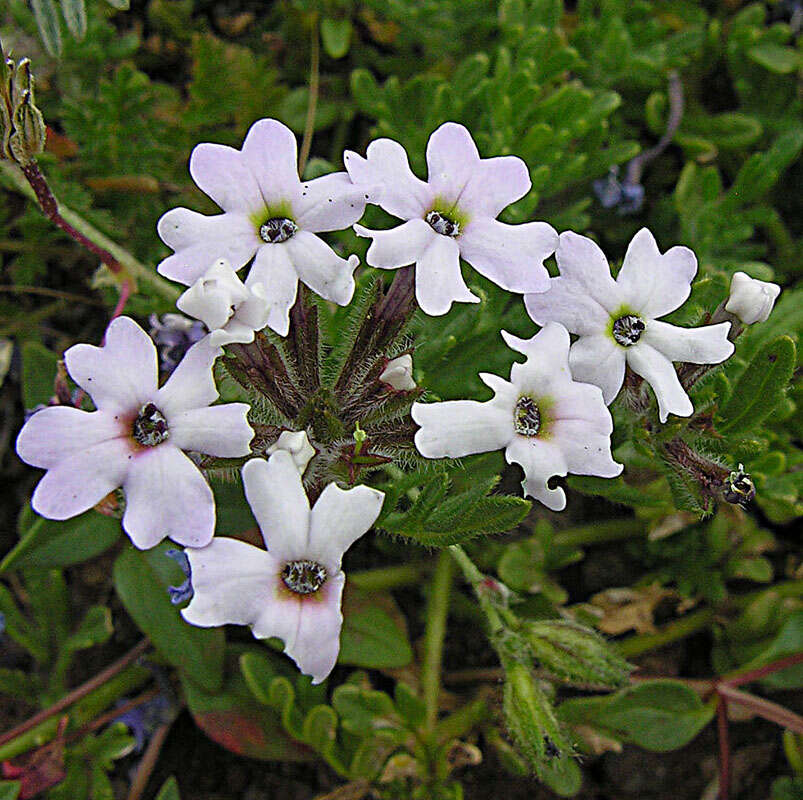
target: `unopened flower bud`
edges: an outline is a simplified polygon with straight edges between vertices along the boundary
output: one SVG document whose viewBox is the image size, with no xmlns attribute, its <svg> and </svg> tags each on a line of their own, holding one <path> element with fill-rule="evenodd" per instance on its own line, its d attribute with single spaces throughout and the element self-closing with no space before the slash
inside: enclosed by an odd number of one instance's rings
<svg viewBox="0 0 803 800">
<path fill-rule="evenodd" d="M 379 380 L 387 384 L 397 391 L 411 391 L 417 388 L 412 376 L 412 371 L 413 363 L 411 354 L 407 353 L 391 360 L 387 363 L 384 370 L 379 376 Z"/>
<path fill-rule="evenodd" d="M 601 684 L 615 687 L 625 684 L 631 668 L 627 662 L 607 645 L 604 639 L 594 631 L 572 622 L 563 620 L 542 620 L 528 623 L 525 628 L 525 635 L 535 657 L 542 668 L 561 679 L 576 684 Z"/>
<path fill-rule="evenodd" d="M 732 279 L 729 298 L 725 306 L 725 310 L 734 315 L 744 324 L 752 324 L 765 321 L 769 316 L 780 293 L 781 289 L 777 284 L 752 278 L 744 272 L 736 272 Z"/>
<path fill-rule="evenodd" d="M 756 492 L 751 476 L 744 470 L 744 466 L 740 463 L 737 470 L 731 472 L 726 482 L 724 494 L 725 500 L 730 503 L 737 504 L 744 508 L 754 499 Z"/>
<path fill-rule="evenodd" d="M 300 474 L 303 474 L 310 460 L 315 454 L 315 449 L 310 442 L 306 431 L 300 431 L 296 432 L 288 431 L 283 431 L 275 443 L 268 448 L 266 452 L 270 455 L 280 450 L 289 452 Z"/>
<path fill-rule="evenodd" d="M 249 297 L 248 290 L 228 263 L 222 259 L 215 262 L 204 275 L 180 296 L 176 304 L 179 310 L 200 320 L 212 331 L 222 328 L 227 324 L 234 312 L 234 307 Z"/>
<path fill-rule="evenodd" d="M 571 755 L 572 751 L 571 745 L 566 741 L 549 700 L 534 680 L 529 669 L 519 662 L 513 662 L 506 665 L 506 679 L 504 688 L 503 705 L 507 727 L 520 753 L 527 761 L 532 769 L 537 773 L 547 766 L 552 759 Z"/>
<path fill-rule="evenodd" d="M 46 137 L 46 126 L 41 112 L 33 102 L 33 96 L 29 89 L 22 93 L 18 104 L 14 110 L 13 119 L 14 132 L 10 138 L 9 144 L 11 152 L 15 160 L 22 166 L 29 164 L 43 151 Z"/>
</svg>

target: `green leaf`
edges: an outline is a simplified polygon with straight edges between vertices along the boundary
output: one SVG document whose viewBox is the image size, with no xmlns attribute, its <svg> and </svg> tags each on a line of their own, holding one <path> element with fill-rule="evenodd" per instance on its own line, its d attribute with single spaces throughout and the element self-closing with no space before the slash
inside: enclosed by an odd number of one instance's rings
<svg viewBox="0 0 803 800">
<path fill-rule="evenodd" d="M 18 781 L 0 781 L 0 800 L 17 800 L 21 787 L 21 783 Z"/>
<path fill-rule="evenodd" d="M 396 685 L 394 693 L 394 702 L 399 713 L 411 729 L 415 729 L 419 727 L 423 724 L 426 714 L 426 705 L 424 701 L 414 693 L 412 689 L 406 684 L 400 681 Z"/>
<path fill-rule="evenodd" d="M 539 769 L 538 776 L 553 792 L 562 797 L 574 797 L 581 791 L 583 780 L 583 774 L 575 758 L 570 755 L 564 754 L 559 757 L 543 763 Z"/>
<path fill-rule="evenodd" d="M 765 41 L 747 50 L 748 57 L 756 63 L 777 74 L 787 74 L 797 69 L 800 63 L 800 55 L 792 48 L 783 46 L 773 42 Z"/>
<path fill-rule="evenodd" d="M 718 427 L 719 432 L 725 434 L 731 432 L 743 433 L 754 428 L 763 422 L 772 412 L 792 376 L 795 365 L 796 349 L 793 340 L 787 336 L 781 336 L 762 347 L 752 360 L 737 382 L 729 399 L 720 410 L 720 415 L 723 421 Z"/>
<path fill-rule="evenodd" d="M 41 404 L 47 404 L 54 394 L 54 382 L 58 360 L 58 356 L 38 342 L 34 341 L 27 341 L 22 346 L 22 369 L 23 403 L 27 409 L 32 409 Z"/>
<path fill-rule="evenodd" d="M 607 696 L 566 700 L 558 709 L 558 717 L 566 723 L 587 725 L 614 739 L 634 744 L 654 752 L 665 752 L 682 747 L 694 738 L 713 717 L 714 707 L 704 704 L 696 692 L 679 682 L 668 680 L 654 680 L 632 687 Z"/>
<path fill-rule="evenodd" d="M 164 783 L 157 794 L 155 800 L 181 800 L 179 790 L 178 784 L 174 776 L 170 776 Z"/>
<path fill-rule="evenodd" d="M 89 648 L 107 641 L 113 632 L 111 612 L 106 606 L 92 606 L 87 611 L 79 626 L 67 639 L 64 645 L 66 649 L 73 652 Z"/>
<path fill-rule="evenodd" d="M 29 701 L 35 694 L 38 690 L 37 682 L 33 676 L 22 670 L 4 668 L 0 668 L 0 694 L 2 694 Z"/>
<path fill-rule="evenodd" d="M 347 54 L 350 46 L 352 31 L 352 26 L 349 18 L 336 19 L 326 18 L 321 21 L 320 29 L 323 46 L 325 51 L 331 58 L 336 59 L 341 58 Z"/>
<path fill-rule="evenodd" d="M 183 574 L 178 566 L 164 554 L 169 545 L 164 544 L 145 552 L 130 547 L 123 551 L 115 562 L 113 572 L 116 591 L 127 611 L 168 662 L 179 669 L 205 689 L 214 692 L 219 688 L 223 679 L 223 665 L 225 641 L 223 629 L 206 629 L 193 626 L 183 620 L 178 609 L 171 603 L 167 589 L 171 585 L 179 585 L 183 580 Z"/>
<path fill-rule="evenodd" d="M 7 554 L 0 564 L 0 572 L 36 567 L 41 568 L 64 567 L 88 560 L 107 550 L 119 539 L 121 529 L 119 520 L 98 513 L 91 510 L 81 515 L 63 522 L 37 517 L 22 535 L 21 541 Z M 28 515 L 33 516 L 33 512 L 27 509 L 23 512 L 22 521 Z"/>
<path fill-rule="evenodd" d="M 130 6 L 130 0 L 106 0 L 106 2 L 114 8 L 120 10 L 129 10 Z"/>
<path fill-rule="evenodd" d="M 48 54 L 57 57 L 61 55 L 62 43 L 59 17 L 53 0 L 30 0 L 38 29 Z"/>
<path fill-rule="evenodd" d="M 780 659 L 803 651 L 803 610 L 792 613 L 769 644 L 763 648 L 760 656 L 743 667 L 747 669 L 754 669 Z M 803 687 L 803 664 L 798 664 L 768 675 L 761 682 L 776 689 L 793 689 Z"/>
<path fill-rule="evenodd" d="M 86 34 L 87 28 L 87 18 L 86 13 L 85 0 L 61 0 L 62 13 L 64 17 L 67 27 L 74 37 L 79 41 L 83 40 Z"/>
<path fill-rule="evenodd" d="M 403 619 L 389 594 L 367 593 L 349 587 L 344 597 L 343 608 L 344 619 L 338 663 L 367 668 L 394 668 L 406 666 L 412 661 L 413 654 L 404 625 Z"/>
</svg>

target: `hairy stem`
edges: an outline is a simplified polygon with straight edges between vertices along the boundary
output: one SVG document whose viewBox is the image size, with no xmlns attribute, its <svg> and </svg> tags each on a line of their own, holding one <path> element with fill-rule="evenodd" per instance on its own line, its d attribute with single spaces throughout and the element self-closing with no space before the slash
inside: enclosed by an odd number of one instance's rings
<svg viewBox="0 0 803 800">
<path fill-rule="evenodd" d="M 430 588 L 430 595 L 427 610 L 427 619 L 425 635 L 424 654 L 421 677 L 422 692 L 426 707 L 426 716 L 425 725 L 427 730 L 432 731 L 437 721 L 438 711 L 438 697 L 440 692 L 442 655 L 453 575 L 454 565 L 450 555 L 446 550 L 440 552 Z"/>
<path fill-rule="evenodd" d="M 554 546 L 567 546 L 574 547 L 638 537 L 646 532 L 644 522 L 636 518 L 624 518 L 620 519 L 609 520 L 587 525 L 574 527 L 563 531 L 556 532 L 552 541 Z"/>
<path fill-rule="evenodd" d="M 377 568 L 350 573 L 348 579 L 349 583 L 356 588 L 366 591 L 379 591 L 418 583 L 425 574 L 431 570 L 431 563 L 422 561 L 403 565 Z"/>
<path fill-rule="evenodd" d="M 492 639 L 505 627 L 500 614 L 489 599 L 486 592 L 482 591 L 482 583 L 486 579 L 460 545 L 450 545 L 449 550 L 463 573 L 465 580 L 471 584 L 482 610 L 485 615 L 489 625 L 489 633 Z"/>
</svg>

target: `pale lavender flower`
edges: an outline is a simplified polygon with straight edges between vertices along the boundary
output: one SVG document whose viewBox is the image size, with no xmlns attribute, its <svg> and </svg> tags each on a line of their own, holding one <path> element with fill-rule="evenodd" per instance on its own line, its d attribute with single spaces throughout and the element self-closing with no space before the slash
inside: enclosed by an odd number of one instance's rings
<svg viewBox="0 0 803 800">
<path fill-rule="evenodd" d="M 416 447 L 425 458 L 461 457 L 469 454 L 504 449 L 506 461 L 520 464 L 524 471 L 523 491 L 553 510 L 562 510 L 567 502 L 562 488 L 548 488 L 549 478 L 569 473 L 610 477 L 618 476 L 624 467 L 612 459 L 610 440 L 613 424 L 599 387 L 573 380 L 569 367 L 569 334 L 561 324 L 549 323 L 530 340 L 522 340 L 503 331 L 502 336 L 511 348 L 527 356 L 526 362 L 512 365 L 509 382 L 493 374 L 481 373 L 480 378 L 496 395 L 486 402 L 466 400 L 413 404 L 412 417 L 421 427 L 415 436 Z"/>
<path fill-rule="evenodd" d="M 97 410 L 90 412 L 67 406 L 48 407 L 31 416 L 17 438 L 17 452 L 26 463 L 48 470 L 37 486 L 31 502 L 35 511 L 48 518 L 63 520 L 87 511 L 119 486 L 123 488 L 126 500 L 122 526 L 139 549 L 151 548 L 167 536 L 182 544 L 202 546 L 211 540 L 215 524 L 214 496 L 203 475 L 184 451 L 195 451 L 221 457 L 247 456 L 253 432 L 247 421 L 248 404 L 232 403 L 209 407 L 218 397 L 212 371 L 214 361 L 221 351 L 202 340 L 191 348 L 166 383 L 159 389 L 156 347 L 146 333 L 129 317 L 119 317 L 109 324 L 103 348 L 81 343 L 66 351 L 64 359 L 71 378 L 92 397 Z"/>
<path fill-rule="evenodd" d="M 445 314 L 454 302 L 480 302 L 464 283 L 460 268 L 461 257 L 482 275 L 505 289 L 518 293 L 546 291 L 549 277 L 542 261 L 554 252 L 558 234 L 544 221 L 509 226 L 495 219 L 505 207 L 524 196 L 532 186 L 526 164 L 518 157 L 510 156 L 482 159 L 468 130 L 462 125 L 447 121 L 432 134 L 427 145 L 428 182 L 424 182 L 412 173 L 403 145 L 387 138 L 371 142 L 365 158 L 347 150 L 343 159 L 352 181 L 361 186 L 380 186 L 378 204 L 389 213 L 406 221 L 392 230 L 371 230 L 355 224 L 357 235 L 373 238 L 367 257 L 368 265 L 390 269 L 416 264 L 416 297 L 422 310 L 431 315 Z"/>
<path fill-rule="evenodd" d="M 372 192 L 368 187 L 356 187 L 345 172 L 332 173 L 303 183 L 297 175 L 297 143 L 291 130 L 275 119 L 263 119 L 253 124 L 240 150 L 219 144 L 201 143 L 192 152 L 189 169 L 194 181 L 225 213 L 209 217 L 182 207 L 170 210 L 158 222 L 159 237 L 176 252 L 161 262 L 158 269 L 161 274 L 190 286 L 203 275 L 213 259 L 226 259 L 236 271 L 255 259 L 245 282 L 249 288 L 261 283 L 267 289 L 268 325 L 280 335 L 286 335 L 289 327 L 289 310 L 295 301 L 298 279 L 326 299 L 346 306 L 354 293 L 353 272 L 359 262 L 356 256 L 343 259 L 315 233 L 345 229 L 361 217 Z"/>
<path fill-rule="evenodd" d="M 155 313 L 150 316 L 150 335 L 156 344 L 159 354 L 160 369 L 162 373 L 169 375 L 175 369 L 190 347 L 206 335 L 206 330 L 202 322 L 190 319 L 182 315 L 173 313 L 166 313 L 160 319 Z"/>
<path fill-rule="evenodd" d="M 412 355 L 407 353 L 388 361 L 383 371 L 379 376 L 379 380 L 385 383 L 397 391 L 411 391 L 418 388 L 412 376 L 413 364 Z"/>
<path fill-rule="evenodd" d="M 316 450 L 310 442 L 306 431 L 295 431 L 284 430 L 279 436 L 276 442 L 267 449 L 267 454 L 270 455 L 281 450 L 288 452 L 291 456 L 300 474 L 303 475 L 309 462 L 315 454 Z"/>
<path fill-rule="evenodd" d="M 233 624 L 250 625 L 255 638 L 278 637 L 284 641 L 285 650 L 302 672 L 311 676 L 317 685 L 329 675 L 337 660 L 342 619 L 340 604 L 346 577 L 341 568 L 342 554 L 369 529 L 379 515 L 385 495 L 365 485 L 342 491 L 335 483 L 329 484 L 311 510 L 298 469 L 290 452 L 278 451 L 268 461 L 253 458 L 242 470 L 246 497 L 261 529 L 267 551 L 233 538 L 217 537 L 205 548 L 186 550 L 192 570 L 193 599 L 181 613 L 190 624 L 205 627 Z"/>
<path fill-rule="evenodd" d="M 748 325 L 767 320 L 781 291 L 780 286 L 774 283 L 767 282 L 752 278 L 744 272 L 736 272 L 733 276 L 728 300 L 724 309 L 735 316 L 743 323 Z"/>
<path fill-rule="evenodd" d="M 551 279 L 549 292 L 525 295 L 526 308 L 534 321 L 542 325 L 552 321 L 560 323 L 580 337 L 571 345 L 570 362 L 573 375 L 579 380 L 595 384 L 601 388 L 606 403 L 611 403 L 623 384 L 626 364 L 650 384 L 658 402 L 660 420 L 665 423 L 670 413 L 688 417 L 694 412 L 691 400 L 679 381 L 672 361 L 702 364 L 720 363 L 731 355 L 734 347 L 727 339 L 730 322 L 693 328 L 679 327 L 657 320 L 684 304 L 690 293 L 692 280 L 697 272 L 697 260 L 690 248 L 675 246 L 662 255 L 651 233 L 644 227 L 631 240 L 616 281 L 612 276 L 604 252 L 590 239 L 570 231 L 562 233 L 556 255 L 561 277 Z"/>
</svg>

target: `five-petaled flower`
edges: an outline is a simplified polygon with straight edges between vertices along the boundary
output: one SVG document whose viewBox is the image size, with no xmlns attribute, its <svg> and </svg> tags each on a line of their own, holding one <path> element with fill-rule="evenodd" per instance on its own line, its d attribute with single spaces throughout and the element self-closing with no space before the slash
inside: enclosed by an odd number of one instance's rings
<svg viewBox="0 0 803 800">
<path fill-rule="evenodd" d="M 680 307 L 688 298 L 698 263 L 694 253 L 686 247 L 675 246 L 662 255 L 651 232 L 642 228 L 630 242 L 619 274 L 614 281 L 603 251 L 590 239 L 570 231 L 562 233 L 556 255 L 561 277 L 552 278 L 549 291 L 542 294 L 528 294 L 525 298 L 527 310 L 534 321 L 542 325 L 552 321 L 559 322 L 580 338 L 571 346 L 570 369 L 577 380 L 593 383 L 601 388 L 606 403 L 612 402 L 623 384 L 626 365 L 648 382 L 655 393 L 661 422 L 666 422 L 669 413 L 688 417 L 694 412 L 691 400 L 679 381 L 672 361 L 702 364 L 720 363 L 732 354 L 734 346 L 727 338 L 730 322 L 693 328 L 678 327 L 656 319 Z"/>
<path fill-rule="evenodd" d="M 743 323 L 748 325 L 767 320 L 781 291 L 779 284 L 767 282 L 752 278 L 744 272 L 736 272 L 732 278 L 729 297 L 724 309 L 735 316 Z"/>
<path fill-rule="evenodd" d="M 315 233 L 345 229 L 361 218 L 372 188 L 354 185 L 345 172 L 332 173 L 303 183 L 297 175 L 297 144 L 293 132 L 277 120 L 263 119 L 253 124 L 240 150 L 219 144 L 201 143 L 192 152 L 189 169 L 195 183 L 223 209 L 222 215 L 206 216 L 182 207 L 169 210 L 158 222 L 159 237 L 176 252 L 158 264 L 159 273 L 190 286 L 207 271 L 211 259 L 224 258 L 238 271 L 254 258 L 245 283 L 249 288 L 261 284 L 267 290 L 268 326 L 281 335 L 286 335 L 289 327 L 289 310 L 295 301 L 298 279 L 326 299 L 346 306 L 354 293 L 353 272 L 359 262 L 355 255 L 343 260 Z"/>
<path fill-rule="evenodd" d="M 444 315 L 454 302 L 480 302 L 464 283 L 460 268 L 460 256 L 485 277 L 509 291 L 521 293 L 546 291 L 550 281 L 543 262 L 557 247 L 557 233 L 546 222 L 532 222 L 516 225 L 507 225 L 495 219 L 505 207 L 524 196 L 532 187 L 527 166 L 519 157 L 510 156 L 482 159 L 468 130 L 462 125 L 447 121 L 431 135 L 426 150 L 429 178 L 425 183 L 412 173 L 404 147 L 394 140 L 380 139 L 370 143 L 365 158 L 347 150 L 343 159 L 352 181 L 361 186 L 379 186 L 378 204 L 389 213 L 406 221 L 392 230 L 371 230 L 355 224 L 357 235 L 373 238 L 366 257 L 370 266 L 390 269 L 416 264 L 416 297 L 422 310 L 431 315 Z"/>
<path fill-rule="evenodd" d="M 524 470 L 523 491 L 553 510 L 562 510 L 567 503 L 563 489 L 548 487 L 549 478 L 570 473 L 610 477 L 618 476 L 624 467 L 612 459 L 610 440 L 613 424 L 599 387 L 573 380 L 569 368 L 569 334 L 561 324 L 549 323 L 530 340 L 522 340 L 503 331 L 502 335 L 509 346 L 527 357 L 526 362 L 512 365 L 509 382 L 493 374 L 481 373 L 480 378 L 496 395 L 486 402 L 466 400 L 413 404 L 412 417 L 421 427 L 414 437 L 419 453 L 428 458 L 457 457 L 505 448 L 506 461 L 520 464 Z"/>
<path fill-rule="evenodd" d="M 248 404 L 230 403 L 209 407 L 218 397 L 212 372 L 213 363 L 220 351 L 203 340 L 192 346 L 162 388 L 158 387 L 157 351 L 151 338 L 130 318 L 120 317 L 110 323 L 103 348 L 81 343 L 67 350 L 64 357 L 70 377 L 91 396 L 97 410 L 90 412 L 67 406 L 48 407 L 31 416 L 17 438 L 17 452 L 26 463 L 48 470 L 33 494 L 32 507 L 43 516 L 61 521 L 86 511 L 122 485 L 126 501 L 122 525 L 138 549 L 152 548 L 167 536 L 184 545 L 203 546 L 211 540 L 215 525 L 215 506 L 212 491 L 200 471 L 184 451 L 196 451 L 220 457 L 247 456 L 253 432 L 247 420 Z"/>
<path fill-rule="evenodd" d="M 337 661 L 342 620 L 341 599 L 346 577 L 341 568 L 342 554 L 369 529 L 379 515 L 385 495 L 365 485 L 342 491 L 334 482 L 327 486 L 311 510 L 296 465 L 288 452 L 278 451 L 267 461 L 252 458 L 242 470 L 246 496 L 262 532 L 267 551 L 233 538 L 217 537 L 206 548 L 186 550 L 191 567 L 194 598 L 181 613 L 190 624 L 205 627 L 233 624 L 250 625 L 256 638 L 278 637 L 284 641 L 285 651 L 302 671 L 319 683 L 327 677 Z"/>
</svg>

